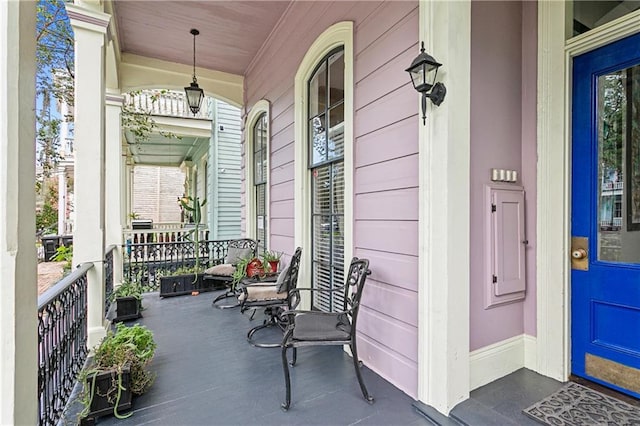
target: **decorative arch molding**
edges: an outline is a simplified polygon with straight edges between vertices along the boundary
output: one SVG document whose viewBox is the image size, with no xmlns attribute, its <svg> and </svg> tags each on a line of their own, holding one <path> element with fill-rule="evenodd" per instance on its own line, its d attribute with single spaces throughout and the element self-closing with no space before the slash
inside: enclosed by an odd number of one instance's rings
<svg viewBox="0 0 640 426">
<path fill-rule="evenodd" d="M 125 53 L 121 57 L 121 61 L 119 65 L 119 81 L 121 92 L 127 92 L 139 89 L 156 88 L 160 87 L 168 89 L 181 90 L 192 80 L 192 68 L 186 65 Z M 244 77 L 237 75 L 207 69 L 197 68 L 196 73 L 199 85 L 208 95 L 226 102 L 237 107 L 241 107 L 243 103 L 243 91 Z"/>
<path fill-rule="evenodd" d="M 271 168 L 270 169 L 271 144 L 270 101 L 262 99 L 255 103 L 247 115 L 245 127 L 245 133 L 246 137 L 244 146 L 245 158 L 245 189 L 246 211 L 246 236 L 250 238 L 257 238 L 257 232 L 255 218 L 257 208 L 255 199 L 252 195 L 251 188 L 253 188 L 254 174 L 254 138 L 253 127 L 262 115 L 266 113 L 267 131 L 267 179 L 265 199 L 265 203 L 267 210 L 267 218 L 269 221 L 271 217 L 270 204 L 270 182 Z M 269 231 L 269 226 L 266 231 Z M 266 242 L 269 242 L 269 237 Z"/>
<path fill-rule="evenodd" d="M 294 97 L 295 113 L 294 127 L 295 131 L 295 178 L 294 185 L 295 237 L 295 246 L 311 248 L 310 209 L 311 201 L 309 188 L 311 184 L 307 166 L 308 152 L 307 135 L 308 129 L 306 115 L 307 107 L 307 82 L 318 62 L 336 47 L 343 46 L 345 67 L 344 76 L 344 222 L 344 264 L 348 265 L 353 255 L 353 236 L 354 218 L 353 209 L 354 137 L 353 133 L 354 115 L 354 84 L 353 21 L 343 21 L 330 26 L 313 42 L 299 65 L 295 78 L 295 93 Z M 311 250 L 304 250 L 299 275 L 301 282 L 311 282 L 311 273 L 309 266 L 311 262 Z M 310 307 L 310 298 L 302 300 L 303 306 Z"/>
</svg>

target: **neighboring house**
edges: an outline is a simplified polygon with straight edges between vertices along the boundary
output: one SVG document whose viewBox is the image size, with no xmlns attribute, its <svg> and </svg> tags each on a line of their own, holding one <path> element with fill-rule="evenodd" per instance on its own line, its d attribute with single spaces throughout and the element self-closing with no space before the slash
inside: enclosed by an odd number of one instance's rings
<svg viewBox="0 0 640 426">
<path fill-rule="evenodd" d="M 129 166 L 131 176 L 127 199 L 132 208 L 127 213 L 135 213 L 139 218 L 150 219 L 156 224 L 185 222 L 189 219 L 182 214 L 178 200 L 184 196 L 198 196 L 201 201 L 208 200 L 203 209 L 203 224 L 207 226 L 211 240 L 240 237 L 240 165 L 241 157 L 240 134 L 240 112 L 238 108 L 216 99 L 206 98 L 200 111 L 194 116 L 186 106 L 183 93 L 172 91 L 161 92 L 153 101 L 154 91 L 147 90 L 128 96 L 126 100 L 136 109 L 149 112 L 157 127 L 147 138 L 137 139 L 131 129 L 124 129 L 123 149 L 129 159 Z"/>
<path fill-rule="evenodd" d="M 89 345 L 104 335 L 101 297 L 103 244 L 121 244 L 125 204 L 120 186 L 130 165 L 164 161 L 187 168 L 189 193 L 205 195 L 201 188 L 217 178 L 219 207 L 237 195 L 226 183 L 227 167 L 212 163 L 228 158 L 201 127 L 182 145 L 165 146 L 158 141 L 133 147 L 128 165 L 121 149 L 120 94 L 141 87 L 182 88 L 192 80 L 190 28 L 199 28 L 197 82 L 208 94 L 240 109 L 242 144 L 240 207 L 217 213 L 220 223 L 238 211 L 243 236 L 261 239 L 264 246 L 291 256 L 297 246 L 304 247 L 299 279 L 304 286 L 335 287 L 344 280 L 344 270 L 353 256 L 369 258 L 371 268 L 360 311 L 359 349 L 362 362 L 417 401 L 446 414 L 473 390 L 523 367 L 562 381 L 574 374 L 640 398 L 640 367 L 640 291 L 640 188 L 638 104 L 640 97 L 640 13 L 633 2 L 485 1 L 451 1 L 183 2 L 78 2 L 67 6 L 76 37 L 76 166 L 74 264 L 89 262 Z M 0 325 L 8 343 L 0 348 L 1 367 L 3 392 L 29 406 L 4 418 L 32 424 L 30 398 L 37 393 L 31 371 L 21 363 L 23 354 L 35 359 L 35 343 L 21 337 L 35 333 L 36 323 L 28 321 L 36 295 L 22 293 L 19 284 L 33 279 L 29 257 L 13 256 L 15 247 L 34 247 L 20 221 L 30 219 L 30 162 L 3 160 L 22 148 L 16 135 L 31 122 L 32 93 L 28 87 L 7 85 L 2 112 L 14 104 L 23 108 L 0 131 L 0 207 L 0 230 L 11 229 L 10 244 L 0 245 L 0 282 L 14 284 L 0 301 Z M 420 41 L 442 65 L 435 80 L 446 85 L 447 97 L 438 108 L 428 101 L 424 126 L 419 98 L 405 71 L 419 52 Z M 14 79 L 32 64 L 28 42 L 17 27 L 2 25 L 5 46 L 27 45 L 26 50 L 1 49 L 0 63 Z M 604 192 L 601 166 L 614 164 L 624 178 L 619 216 L 620 229 L 600 230 L 611 194 Z M 23 3 L 4 2 L 0 16 L 32 35 L 33 15 Z M 337 300 L 304 299 L 304 306 L 330 310 Z M 601 90 L 613 78 L 624 82 L 625 91 Z M 7 194 L 17 194 L 23 201 L 16 216 Z M 616 251 L 606 251 L 611 238 L 602 232 L 615 232 Z M 614 141 L 604 129 L 623 128 Z M 31 383 L 26 390 L 12 383 Z M 216 208 L 207 212 L 216 221 Z"/>
</svg>

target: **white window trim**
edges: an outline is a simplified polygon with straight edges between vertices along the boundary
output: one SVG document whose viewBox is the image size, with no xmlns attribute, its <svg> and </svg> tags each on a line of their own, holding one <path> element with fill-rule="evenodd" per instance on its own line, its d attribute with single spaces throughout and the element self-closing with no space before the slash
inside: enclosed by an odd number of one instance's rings
<svg viewBox="0 0 640 426">
<path fill-rule="evenodd" d="M 253 129 L 259 117 L 264 113 L 266 114 L 267 130 L 267 139 L 266 143 L 267 159 L 267 172 L 265 198 L 265 202 L 268 223 L 271 220 L 270 201 L 270 181 L 271 169 L 270 165 L 271 149 L 271 141 L 270 104 L 268 100 L 260 99 L 252 108 L 247 116 L 246 126 L 245 155 L 245 173 L 246 221 L 246 233 L 247 237 L 257 239 L 257 232 L 255 218 L 257 208 L 254 193 L 254 136 Z M 267 235 L 267 243 L 271 245 L 271 240 L 270 235 Z M 267 223 L 267 232 L 270 232 L 270 224 Z"/>
<path fill-rule="evenodd" d="M 537 317 L 536 372 L 563 381 L 567 380 L 571 370 L 570 353 L 571 344 L 570 323 L 571 318 L 570 301 L 571 272 L 567 254 L 571 235 L 571 167 L 570 163 L 571 141 L 571 89 L 572 73 L 571 62 L 573 57 L 638 32 L 640 25 L 640 11 L 634 12 L 565 42 L 567 15 L 566 5 L 562 2 L 540 1 L 538 5 L 538 144 L 537 187 L 544 190 L 538 191 L 537 214 L 537 295 Z"/>
<path fill-rule="evenodd" d="M 344 243 L 344 263 L 346 272 L 354 252 L 353 239 L 354 216 L 353 211 L 353 173 L 354 169 L 353 128 L 353 88 L 354 84 L 353 69 L 353 21 L 343 21 L 335 24 L 325 30 L 313 43 L 302 60 L 295 77 L 295 93 L 294 97 L 295 107 L 295 175 L 294 188 L 295 234 L 294 239 L 295 245 L 303 248 L 298 281 L 305 283 L 311 282 L 311 238 L 310 209 L 311 205 L 310 176 L 308 169 L 307 113 L 307 82 L 316 66 L 330 51 L 339 46 L 344 46 L 345 77 L 344 82 L 344 195 L 344 222 L 345 226 Z M 306 295 L 301 304 L 303 308 L 310 308 L 310 296 Z"/>
</svg>

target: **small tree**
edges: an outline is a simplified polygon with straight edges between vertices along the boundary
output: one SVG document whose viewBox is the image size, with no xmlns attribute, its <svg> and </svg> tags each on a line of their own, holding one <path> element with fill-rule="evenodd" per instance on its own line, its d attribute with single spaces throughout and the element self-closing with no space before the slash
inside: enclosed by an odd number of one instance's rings
<svg viewBox="0 0 640 426">
<path fill-rule="evenodd" d="M 185 238 L 194 243 L 195 257 L 195 267 L 196 277 L 194 281 L 197 280 L 197 274 L 200 270 L 200 232 L 202 228 L 201 222 L 202 216 L 201 209 L 206 203 L 206 199 L 201 202 L 197 196 L 194 198 L 190 196 L 188 197 L 183 197 L 180 201 L 182 208 L 191 213 L 194 227 L 190 232 L 185 235 Z"/>
</svg>

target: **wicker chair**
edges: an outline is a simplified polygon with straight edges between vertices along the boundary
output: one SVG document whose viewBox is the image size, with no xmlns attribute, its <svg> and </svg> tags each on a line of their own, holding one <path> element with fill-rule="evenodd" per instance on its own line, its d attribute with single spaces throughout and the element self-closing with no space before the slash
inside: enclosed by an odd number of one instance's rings
<svg viewBox="0 0 640 426">
<path fill-rule="evenodd" d="M 297 363 L 297 347 L 321 345 L 349 345 L 352 355 L 358 381 L 365 400 L 370 403 L 374 401 L 373 397 L 368 393 L 361 374 L 356 343 L 356 326 L 362 293 L 367 275 L 371 274 L 368 268 L 369 260 L 354 258 L 351 262 L 346 279 L 346 285 L 333 289 L 297 288 L 290 291 L 297 294 L 298 300 L 300 291 L 324 292 L 344 291 L 344 301 L 341 312 L 328 312 L 295 310 L 283 312 L 283 316 L 288 317 L 288 325 L 282 343 L 282 361 L 284 370 L 286 389 L 286 399 L 282 406 L 285 411 L 289 409 L 291 401 L 291 389 L 289 365 L 293 366 Z M 288 362 L 287 349 L 292 349 L 292 361 Z"/>
</svg>

